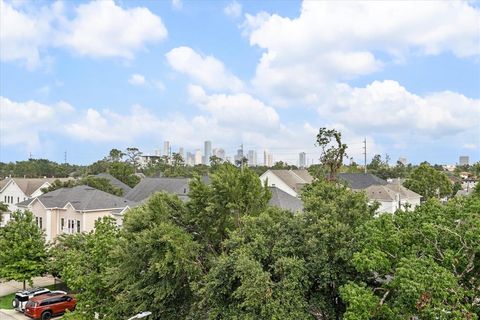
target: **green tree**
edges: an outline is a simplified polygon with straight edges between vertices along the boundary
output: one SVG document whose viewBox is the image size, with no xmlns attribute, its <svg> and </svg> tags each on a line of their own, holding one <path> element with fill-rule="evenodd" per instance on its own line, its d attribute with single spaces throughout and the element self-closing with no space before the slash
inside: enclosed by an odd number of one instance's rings
<svg viewBox="0 0 480 320">
<path fill-rule="evenodd" d="M 451 195 L 452 191 L 452 185 L 446 174 L 442 172 L 436 170 L 427 163 L 422 163 L 412 171 L 406 181 L 404 182 L 404 186 L 428 199 L 433 197 L 442 198 Z"/>
<path fill-rule="evenodd" d="M 112 289 L 108 282 L 108 270 L 116 266 L 117 262 L 111 255 L 112 250 L 117 247 L 118 241 L 118 228 L 112 218 L 103 218 L 95 222 L 95 229 L 88 233 L 65 235 L 59 238 L 51 252 L 52 254 L 51 271 L 59 275 L 64 282 L 74 291 L 78 292 L 77 296 L 78 302 L 75 313 L 87 319 L 93 319 L 97 312 L 102 318 L 111 313 L 111 307 L 110 303 L 113 298 Z"/>
<path fill-rule="evenodd" d="M 4 227 L 0 229 L 0 279 L 22 281 L 24 289 L 26 281 L 32 286 L 32 278 L 44 274 L 46 270 L 46 262 L 47 256 L 45 239 L 42 231 L 37 225 L 31 212 L 27 211 L 23 212 L 17 211 L 12 213 L 9 223 Z"/>
<path fill-rule="evenodd" d="M 4 214 L 7 212 L 8 212 L 8 205 L 2 202 L 0 202 L 0 224 L 2 223 Z"/>
<path fill-rule="evenodd" d="M 134 175 L 135 171 L 132 165 L 128 163 L 120 162 L 114 162 L 109 165 L 108 173 L 109 173 L 116 178 L 121 181 L 133 188 L 140 180 L 139 176 Z"/>
<path fill-rule="evenodd" d="M 343 158 L 347 155 L 346 153 L 347 145 L 342 143 L 341 138 L 341 133 L 333 129 L 328 129 L 324 127 L 320 128 L 316 138 L 316 146 L 319 146 L 321 149 L 321 154 L 320 161 L 329 171 L 329 180 L 335 180 L 337 175 L 337 171 L 341 168 L 343 162 Z"/>
<path fill-rule="evenodd" d="M 142 153 L 138 148 L 134 147 L 130 147 L 126 149 L 126 155 L 128 159 L 127 160 L 133 167 L 135 174 L 138 166 L 138 164 L 139 158 Z"/>
<path fill-rule="evenodd" d="M 478 319 L 480 295 L 480 280 L 478 276 L 480 272 L 480 197 L 473 196 L 453 199 L 443 206 L 435 200 L 430 200 L 412 212 L 398 212 L 394 215 L 383 215 L 364 224 L 359 234 L 360 246 L 352 261 L 359 274 L 357 279 L 345 285 L 341 290 L 342 298 L 348 305 L 345 319 L 405 319 L 409 318 L 432 319 Z"/>
<path fill-rule="evenodd" d="M 117 187 L 112 185 L 108 179 L 99 177 L 91 176 L 87 176 L 77 180 L 69 180 L 63 182 L 59 180 L 55 180 L 50 186 L 46 188 L 42 188 L 42 192 L 47 193 L 45 192 L 50 192 L 60 188 L 70 188 L 81 185 L 87 185 L 91 187 L 114 195 L 121 196 L 123 195 L 123 190 Z"/>
<path fill-rule="evenodd" d="M 122 161 L 122 159 L 126 154 L 120 150 L 115 148 L 110 150 L 108 158 L 108 161 L 114 162 L 118 162 Z"/>
<path fill-rule="evenodd" d="M 210 175 L 210 184 L 205 184 L 199 176 L 195 177 L 190 184 L 190 200 L 187 205 L 189 209 L 190 217 L 189 223 L 196 228 L 196 239 L 205 244 L 214 252 L 219 252 L 223 240 L 227 238 L 228 232 L 241 226 L 241 217 L 248 215 L 257 215 L 265 209 L 271 196 L 269 189 L 265 186 L 263 186 L 255 173 L 247 167 L 242 170 L 228 163 L 224 163 L 215 172 Z"/>
</svg>

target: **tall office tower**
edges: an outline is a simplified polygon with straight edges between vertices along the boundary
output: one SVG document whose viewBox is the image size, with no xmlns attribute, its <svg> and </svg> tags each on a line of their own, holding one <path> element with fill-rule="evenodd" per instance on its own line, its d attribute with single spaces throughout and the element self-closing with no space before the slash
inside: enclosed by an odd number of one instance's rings
<svg viewBox="0 0 480 320">
<path fill-rule="evenodd" d="M 263 165 L 268 167 L 272 167 L 273 165 L 273 155 L 268 150 L 264 150 L 264 158 Z"/>
<path fill-rule="evenodd" d="M 238 148 L 237 153 L 234 157 L 234 160 L 235 162 L 240 161 L 242 160 L 244 156 L 243 153 L 243 149 L 239 149 Z"/>
<path fill-rule="evenodd" d="M 256 166 L 257 164 L 257 157 L 256 150 L 249 150 L 248 153 L 247 157 L 248 161 L 248 165 L 251 166 Z"/>
<path fill-rule="evenodd" d="M 202 164 L 202 153 L 200 149 L 199 149 L 195 150 L 195 152 L 194 161 L 195 165 L 200 164 Z"/>
<path fill-rule="evenodd" d="M 205 141 L 204 144 L 204 164 L 209 165 L 210 163 L 210 158 L 212 155 L 212 146 L 211 141 Z"/>
<path fill-rule="evenodd" d="M 182 160 L 183 158 L 185 162 L 186 158 L 185 160 L 184 148 L 182 147 L 180 147 L 178 151 L 178 153 L 182 158 Z"/>
<path fill-rule="evenodd" d="M 164 156 L 168 156 L 172 155 L 170 153 L 171 151 L 170 146 L 170 142 L 168 141 L 164 141 L 163 154 Z"/>
<path fill-rule="evenodd" d="M 399 162 L 406 166 L 408 164 L 407 159 L 406 157 L 399 157 L 398 162 Z"/>
<path fill-rule="evenodd" d="M 188 166 L 193 166 L 195 164 L 194 161 L 194 156 L 191 152 L 187 152 L 186 154 L 186 158 L 185 161 Z"/>
<path fill-rule="evenodd" d="M 306 166 L 306 153 L 304 152 L 300 152 L 299 155 L 299 168 L 304 169 Z"/>
<path fill-rule="evenodd" d="M 460 156 L 459 159 L 459 165 L 462 166 L 469 165 L 469 156 Z"/>
<path fill-rule="evenodd" d="M 161 151 L 159 149 L 155 149 L 154 151 L 154 155 L 157 156 L 161 156 Z"/>
</svg>

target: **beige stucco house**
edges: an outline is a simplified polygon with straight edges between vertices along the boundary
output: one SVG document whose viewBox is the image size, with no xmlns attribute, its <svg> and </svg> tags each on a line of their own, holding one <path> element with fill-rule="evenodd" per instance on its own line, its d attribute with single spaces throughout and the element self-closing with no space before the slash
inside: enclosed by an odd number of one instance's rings
<svg viewBox="0 0 480 320">
<path fill-rule="evenodd" d="M 93 230 L 95 225 L 95 221 L 106 216 L 114 218 L 119 226 L 122 224 L 122 219 L 124 212 L 132 206 L 133 202 L 125 199 L 93 188 L 88 186 L 83 185 L 70 188 L 62 188 L 16 204 L 20 210 L 28 210 L 32 212 L 39 227 L 45 231 L 46 241 L 52 241 L 59 235 L 63 233 L 72 233 L 87 232 Z"/>
</svg>

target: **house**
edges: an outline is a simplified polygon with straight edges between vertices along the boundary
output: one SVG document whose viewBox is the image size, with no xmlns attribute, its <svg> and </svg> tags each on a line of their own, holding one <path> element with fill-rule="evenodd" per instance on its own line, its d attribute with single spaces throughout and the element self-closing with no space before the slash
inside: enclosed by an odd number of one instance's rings
<svg viewBox="0 0 480 320">
<path fill-rule="evenodd" d="M 363 190 L 373 185 L 387 185 L 388 182 L 372 174 L 366 173 L 338 173 L 338 180 L 344 182 L 347 186 L 353 190 Z"/>
<path fill-rule="evenodd" d="M 143 179 L 133 188 L 125 195 L 125 198 L 131 201 L 136 202 L 143 202 L 147 200 L 153 193 L 158 192 L 165 192 L 176 195 L 184 201 L 188 201 L 189 186 L 190 178 L 168 178 L 164 177 L 156 178 L 150 178 L 148 177 Z"/>
<path fill-rule="evenodd" d="M 269 169 L 259 177 L 262 183 L 263 184 L 267 183 L 267 186 L 271 187 L 275 187 L 281 190 L 294 197 L 298 197 L 300 192 L 301 188 L 307 184 L 313 182 L 313 178 L 306 169 L 294 170 L 275 170 Z"/>
<path fill-rule="evenodd" d="M 123 191 L 123 195 L 126 195 L 132 188 L 118 179 L 107 173 L 99 173 L 101 174 L 97 174 L 96 177 L 101 178 L 107 179 L 110 183 L 112 185 L 122 190 Z"/>
<path fill-rule="evenodd" d="M 47 188 L 56 180 L 66 181 L 72 178 L 7 178 L 0 181 L 0 201 L 8 205 L 8 211 L 12 212 L 17 210 L 17 204 L 21 202 L 38 196 L 43 193 L 40 189 Z M 9 219 L 9 212 L 4 216 L 3 223 L 6 223 Z"/>
<path fill-rule="evenodd" d="M 372 185 L 363 190 L 371 202 L 376 202 L 380 205 L 376 213 L 394 213 L 396 210 L 401 209 L 415 208 L 415 206 L 420 205 L 421 196 L 399 184 L 389 184 L 385 185 Z"/>
<path fill-rule="evenodd" d="M 87 232 L 94 229 L 95 221 L 103 217 L 112 217 L 116 220 L 118 225 L 121 225 L 124 212 L 134 205 L 134 203 L 121 197 L 116 196 L 93 188 L 85 185 L 68 188 L 61 188 L 26 200 L 17 204 L 19 209 L 28 210 L 32 212 L 39 227 L 45 231 L 47 241 L 52 241 L 57 236 L 63 233 L 68 233 Z"/>
<path fill-rule="evenodd" d="M 303 202 L 297 197 L 293 196 L 286 192 L 276 187 L 269 187 L 272 196 L 269 201 L 268 205 L 272 207 L 276 207 L 281 209 L 288 210 L 295 213 L 303 211 Z"/>
</svg>

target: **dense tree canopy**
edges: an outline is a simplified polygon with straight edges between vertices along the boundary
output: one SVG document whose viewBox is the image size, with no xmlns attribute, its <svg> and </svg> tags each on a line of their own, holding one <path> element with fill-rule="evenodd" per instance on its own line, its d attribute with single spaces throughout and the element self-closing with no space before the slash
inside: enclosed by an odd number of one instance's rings
<svg viewBox="0 0 480 320">
<path fill-rule="evenodd" d="M 27 211 L 23 212 L 17 211 L 12 213 L 9 223 L 4 227 L 0 227 L 0 279 L 20 281 L 24 283 L 28 281 L 31 286 L 31 281 L 33 277 L 41 275 L 46 272 L 46 262 L 47 256 L 45 238 L 43 232 L 37 225 L 31 212 Z"/>
<path fill-rule="evenodd" d="M 405 180 L 404 186 L 428 199 L 434 197 L 438 198 L 442 198 L 451 195 L 452 191 L 452 185 L 446 174 L 442 172 L 436 170 L 431 166 L 427 163 L 422 163 L 412 171 L 406 181 Z"/>
</svg>

